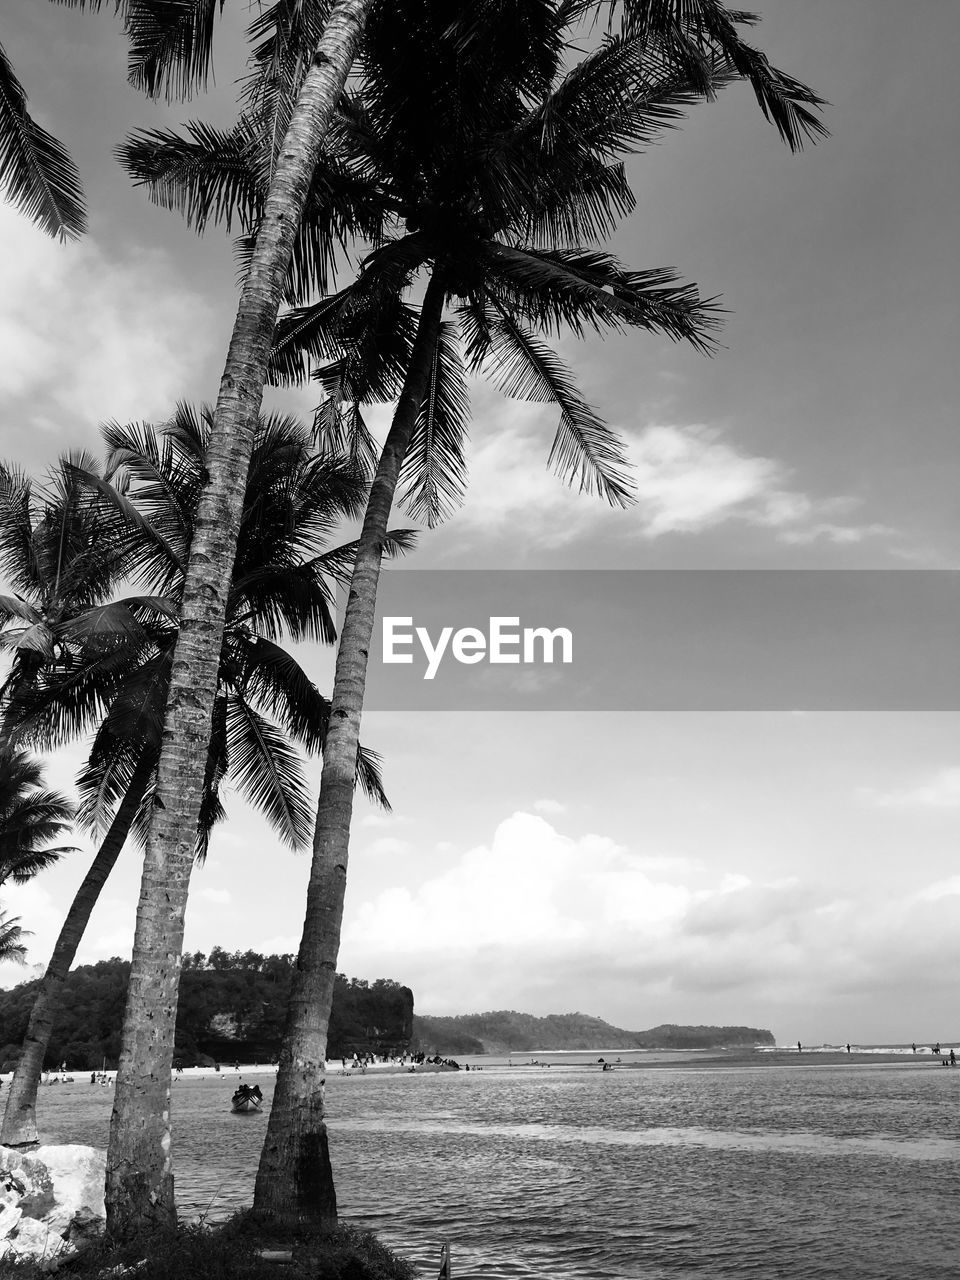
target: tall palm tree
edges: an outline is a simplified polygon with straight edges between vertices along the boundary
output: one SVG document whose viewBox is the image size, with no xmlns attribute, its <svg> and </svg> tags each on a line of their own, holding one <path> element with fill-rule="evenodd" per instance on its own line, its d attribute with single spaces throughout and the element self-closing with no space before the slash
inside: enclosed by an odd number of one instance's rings
<svg viewBox="0 0 960 1280">
<path fill-rule="evenodd" d="M 191 861 L 190 846 L 200 802 L 198 787 L 183 785 L 204 740 L 213 702 L 217 658 L 225 606 L 223 584 L 227 581 L 239 520 L 237 489 L 246 468 L 277 313 L 320 144 L 341 91 L 366 18 L 394 7 L 365 0 L 339 0 L 325 25 L 323 5 L 281 3 L 265 12 L 260 61 L 252 95 L 273 135 L 284 138 L 271 164 L 268 193 L 259 222 L 222 382 L 210 452 L 209 472 L 185 586 L 183 619 L 173 671 L 167 715 L 171 726 L 161 758 L 158 787 L 163 804 L 155 806 L 147 845 L 133 970 L 146 984 L 156 972 L 163 972 L 152 1013 L 159 1035 L 139 1042 L 129 1017 L 118 1085 L 124 1117 L 114 1126 L 109 1157 L 108 1218 L 113 1230 L 173 1213 L 168 1174 L 167 1135 L 159 1118 L 167 1106 L 177 973 L 169 971 L 169 957 L 179 953 Z M 570 0 L 554 5 L 542 0 L 473 0 L 471 23 L 462 27 L 465 51 L 483 27 L 500 23 L 514 30 L 514 10 L 521 8 L 532 34 L 546 10 L 570 18 L 596 7 Z M 676 0 L 677 8 L 648 0 L 648 9 L 664 10 L 650 26 L 681 27 L 698 48 L 697 22 L 700 11 L 727 12 L 713 0 Z M 416 49 L 404 64 L 391 64 L 390 75 L 415 80 L 426 72 L 423 50 Z M 796 84 L 772 84 L 770 95 L 789 105 Z M 191 12 L 212 12 L 213 0 L 186 6 Z M 600 481 L 609 490 L 618 483 L 609 468 Z M 429 344 L 429 324 L 418 356 L 421 367 Z M 571 460 L 564 443 L 555 456 L 564 464 Z M 154 1082 L 146 1092 L 138 1086 L 142 1077 Z M 429 300 L 434 311 L 439 285 Z M 418 408 L 422 397 L 407 397 Z M 324 758 L 334 756 L 332 740 Z M 713 54 L 703 54 L 709 69 Z"/>
<path fill-rule="evenodd" d="M 17 732 L 49 745 L 98 725 L 87 766 L 80 775 L 81 817 L 94 829 L 113 810 L 105 836 L 66 917 L 38 993 L 7 1102 L 1 1140 L 11 1146 L 37 1142 L 35 1109 L 37 1085 L 67 975 L 98 896 L 132 828 L 142 835 L 152 798 L 183 568 L 202 479 L 209 414 L 199 417 L 185 406 L 160 434 L 150 427 L 107 428 L 115 487 L 86 471 L 83 478 L 97 493 L 101 515 L 127 571 L 156 595 L 132 597 L 90 611 L 61 628 L 62 643 L 75 659 L 10 691 L 6 716 Z M 284 732 L 316 751 L 322 744 L 329 707 L 290 654 L 278 645 L 281 630 L 329 642 L 333 634 L 326 574 L 338 574 L 350 551 L 324 546 L 338 519 L 355 511 L 363 490 L 352 465 L 312 457 L 307 433 L 289 418 L 262 420 L 247 486 L 243 529 L 235 568 L 196 851 L 202 859 L 213 823 L 223 815 L 217 791 L 228 775 L 293 847 L 301 846 L 310 834 L 309 789 Z M 358 763 L 360 785 L 385 804 L 375 754 L 362 751 Z M 402 533 L 391 541 L 395 549 L 407 544 Z M 257 708 L 280 721 L 282 733 Z"/>
<path fill-rule="evenodd" d="M 560 325 L 656 328 L 706 346 L 710 310 L 667 272 L 630 273 L 608 255 L 582 250 L 578 243 L 605 233 L 633 202 L 615 154 L 642 142 L 697 97 L 709 96 L 730 79 L 748 74 L 791 147 L 821 127 L 804 104 L 819 101 L 803 85 L 772 72 L 765 60 L 737 67 L 687 4 L 680 23 L 670 4 L 638 26 L 636 4 L 630 36 L 610 43 L 559 86 L 555 84 L 567 21 L 595 6 L 572 4 L 513 6 L 489 26 L 490 6 L 473 6 L 468 16 L 445 5 L 429 31 L 429 4 L 374 12 L 366 46 L 364 93 L 339 121 L 342 166 L 354 184 L 381 188 L 380 206 L 405 217 L 408 232 L 374 251 L 357 285 L 281 321 L 275 342 L 274 369 L 280 376 L 300 370 L 302 353 L 339 357 L 319 373 L 333 401 L 401 397 L 372 492 L 338 662 L 338 694 L 348 684 L 352 697 L 340 701 L 326 752 L 308 919 L 312 942 L 305 936 L 288 1042 L 258 1184 L 258 1206 L 269 1212 L 304 1213 L 318 1196 L 330 1212 L 331 1195 L 306 1176 L 297 1186 L 293 1171 L 308 1168 L 296 1149 L 324 1147 L 317 1074 L 325 1043 L 326 970 L 336 957 L 349 821 L 349 741 L 357 733 L 379 564 L 376 548 L 402 467 L 411 508 L 433 523 L 454 503 L 464 480 L 461 446 L 466 397 L 455 330 L 441 319 L 446 299 L 454 298 L 470 369 L 489 367 L 510 394 L 560 402 L 561 425 L 551 457 L 561 470 L 619 503 L 628 497 L 619 448 L 577 392 L 568 373 L 534 331 Z M 243 120 L 230 135 L 193 127 L 189 138 L 144 134 L 124 150 L 128 166 L 160 202 L 179 208 L 202 229 L 207 220 L 236 212 L 243 223 L 257 214 L 262 144 Z M 427 264 L 432 272 L 419 317 L 401 299 L 411 278 Z M 475 61 L 468 102 L 462 77 L 487 32 L 487 62 Z M 345 424 L 338 414 L 324 415 L 333 434 Z M 390 97 L 402 100 L 405 116 L 391 117 Z M 505 70 L 520 49 L 531 53 L 511 68 L 521 85 Z M 722 8 L 704 4 L 717 31 Z M 325 944 L 319 951 L 317 921 L 324 918 Z M 463 117 L 451 125 L 453 100 Z M 432 56 L 446 34 L 447 52 Z M 423 139 L 440 139 L 431 152 Z"/>
<path fill-rule="evenodd" d="M 287 120 L 277 119 L 278 145 L 267 197 L 241 295 L 221 381 L 207 453 L 207 470 L 185 577 L 180 628 L 171 669 L 166 714 L 170 730 L 164 737 L 157 770 L 156 796 L 145 844 L 143 877 L 109 1151 L 106 1196 L 109 1227 L 116 1234 L 175 1217 L 169 1139 L 169 1097 L 183 924 L 202 792 L 196 768 L 209 737 L 232 566 L 240 527 L 242 493 L 260 408 L 272 335 L 295 240 L 321 141 L 344 84 L 372 0 L 337 0 L 331 5 L 289 6 L 281 1 L 271 9 L 274 31 L 265 30 L 263 46 L 275 35 L 272 54 L 265 52 L 263 83 L 285 91 L 259 94 L 263 111 L 269 112 L 272 102 L 294 104 Z M 288 23 L 295 8 L 313 20 L 291 34 Z M 148 1005 L 150 1035 L 142 1035 Z"/>
</svg>

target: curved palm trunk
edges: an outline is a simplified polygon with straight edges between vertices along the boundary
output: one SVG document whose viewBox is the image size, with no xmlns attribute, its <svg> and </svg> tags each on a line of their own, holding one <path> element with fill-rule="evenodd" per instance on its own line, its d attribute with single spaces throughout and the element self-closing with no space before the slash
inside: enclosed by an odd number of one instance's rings
<svg viewBox="0 0 960 1280">
<path fill-rule="evenodd" d="M 107 1160 L 106 1201 L 108 1229 L 114 1237 L 132 1233 L 152 1223 L 171 1224 L 175 1219 L 170 1120 L 170 1085 L 185 909 L 192 866 L 226 607 L 252 444 L 284 281 L 323 135 L 343 88 L 371 0 L 336 0 L 302 89 L 278 159 L 248 275 L 245 280 L 221 384 L 207 455 L 208 478 L 197 514 L 166 710 L 156 798 L 148 835 Z"/>
<path fill-rule="evenodd" d="M 101 890 L 116 862 L 134 821 L 153 771 L 154 759 L 152 755 L 143 759 L 133 774 L 127 791 L 85 877 L 74 898 L 64 922 L 32 1008 L 20 1058 L 10 1085 L 0 1136 L 0 1143 L 9 1146 L 33 1145 L 39 1141 L 36 1123 L 36 1096 L 44 1059 L 61 1002 L 65 981 Z"/>
<path fill-rule="evenodd" d="M 437 272 L 428 285 L 405 383 L 370 492 L 352 575 L 350 590 L 338 651 L 328 733 L 324 744 L 320 794 L 304 927 L 288 1008 L 275 1091 L 256 1180 L 254 1212 L 287 1230 L 336 1222 L 336 1199 L 325 1132 L 322 1077 L 341 930 L 358 745 L 368 657 L 374 622 L 383 544 L 400 471 L 428 385 L 442 318 L 444 286 Z"/>
</svg>

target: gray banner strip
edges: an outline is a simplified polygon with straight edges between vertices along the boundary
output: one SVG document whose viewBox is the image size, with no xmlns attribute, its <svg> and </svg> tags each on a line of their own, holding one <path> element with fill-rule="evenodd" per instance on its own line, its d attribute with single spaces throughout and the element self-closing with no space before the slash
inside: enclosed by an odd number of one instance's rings
<svg viewBox="0 0 960 1280">
<path fill-rule="evenodd" d="M 957 571 L 432 571 L 386 569 L 382 574 L 377 627 L 371 649 L 366 707 L 375 710 L 411 710 L 942 711 L 960 709 L 960 576 Z"/>
</svg>

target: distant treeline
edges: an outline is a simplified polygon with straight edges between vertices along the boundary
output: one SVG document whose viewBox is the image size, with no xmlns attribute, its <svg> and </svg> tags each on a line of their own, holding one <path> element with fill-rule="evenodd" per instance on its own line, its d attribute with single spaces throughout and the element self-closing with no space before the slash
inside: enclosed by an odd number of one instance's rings
<svg viewBox="0 0 960 1280">
<path fill-rule="evenodd" d="M 184 955 L 176 1029 L 176 1056 L 183 1065 L 273 1061 L 278 1053 L 296 957 L 292 955 L 264 955 L 251 951 L 229 953 L 216 946 L 207 956 L 200 952 Z M 120 1034 L 130 963 L 115 958 L 93 965 L 77 967 L 68 976 L 61 1012 L 49 1046 L 46 1064 L 53 1069 L 65 1061 L 69 1070 L 99 1070 L 104 1060 L 115 1069 L 120 1049 Z M 328 1039 L 328 1056 L 339 1057 L 357 1052 L 400 1053 L 410 1048 L 413 1032 L 413 992 L 390 978 L 370 982 L 337 974 Z M 32 980 L 0 994 L 0 1070 L 10 1070 L 18 1056 L 39 982 Z"/>
<path fill-rule="evenodd" d="M 438 1052 L 442 1055 L 494 1053 L 523 1053 L 541 1049 L 717 1048 L 776 1043 L 773 1034 L 768 1030 L 739 1026 L 684 1026 L 665 1024 L 645 1031 L 633 1032 L 614 1027 L 598 1018 L 578 1013 L 538 1017 L 513 1011 L 495 1012 L 445 1017 L 419 1016 L 414 1017 L 415 1040 L 429 1052 Z"/>
</svg>

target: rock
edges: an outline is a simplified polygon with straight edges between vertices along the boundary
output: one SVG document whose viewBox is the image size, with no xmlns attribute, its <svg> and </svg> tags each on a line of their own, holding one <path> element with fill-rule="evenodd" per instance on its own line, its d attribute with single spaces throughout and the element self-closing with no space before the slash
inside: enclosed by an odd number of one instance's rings
<svg viewBox="0 0 960 1280">
<path fill-rule="evenodd" d="M 60 1260 L 76 1252 L 78 1247 L 94 1238 L 102 1230 L 105 1218 L 104 1201 L 105 1153 L 90 1147 L 75 1145 L 49 1145 L 22 1150 L 0 1146 L 0 1256 L 27 1257 L 37 1260 Z"/>
</svg>

